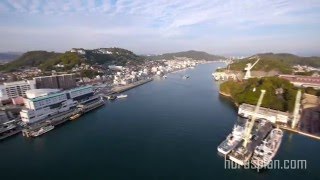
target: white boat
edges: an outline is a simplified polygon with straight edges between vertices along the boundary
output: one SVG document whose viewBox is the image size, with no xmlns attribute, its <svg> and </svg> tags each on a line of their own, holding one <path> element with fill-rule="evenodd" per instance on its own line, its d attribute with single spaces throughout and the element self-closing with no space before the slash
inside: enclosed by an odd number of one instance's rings
<svg viewBox="0 0 320 180">
<path fill-rule="evenodd" d="M 52 130 L 53 128 L 54 130 L 54 126 L 50 125 L 48 126 L 42 127 L 37 131 L 31 133 L 31 136 L 36 137 L 37 137 L 47 132 Z"/>
<path fill-rule="evenodd" d="M 122 98 L 126 98 L 128 95 L 120 94 L 122 95 L 118 95 L 117 97 L 118 99 Z"/>
<path fill-rule="evenodd" d="M 165 75 L 162 77 L 166 79 L 168 77 Z"/>
<path fill-rule="evenodd" d="M 188 79 L 190 77 L 188 75 L 184 75 L 183 78 L 184 79 Z"/>
<path fill-rule="evenodd" d="M 221 154 L 226 155 L 232 150 L 239 144 L 243 137 L 245 128 L 241 126 L 237 125 L 235 125 L 232 132 L 228 135 L 226 139 L 219 145 L 217 149 Z"/>
<path fill-rule="evenodd" d="M 251 164 L 255 166 L 255 167 L 259 169 L 264 168 L 269 165 L 272 160 L 276 154 L 279 148 L 282 141 L 283 133 L 284 132 L 280 129 L 276 128 L 272 130 L 265 140 L 263 140 L 262 144 L 261 144 L 255 148 L 254 153 L 251 160 Z"/>
</svg>

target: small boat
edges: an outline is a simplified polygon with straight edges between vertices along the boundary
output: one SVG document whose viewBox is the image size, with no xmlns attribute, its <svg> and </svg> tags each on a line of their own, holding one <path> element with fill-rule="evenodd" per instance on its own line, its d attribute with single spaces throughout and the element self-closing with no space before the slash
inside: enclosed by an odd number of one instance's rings
<svg viewBox="0 0 320 180">
<path fill-rule="evenodd" d="M 120 94 L 122 95 L 118 95 L 117 97 L 118 99 L 122 98 L 126 98 L 128 95 Z"/>
<path fill-rule="evenodd" d="M 80 117 L 82 115 L 79 113 L 76 114 L 71 116 L 70 119 L 70 120 L 74 120 Z"/>
<path fill-rule="evenodd" d="M 118 96 L 112 95 L 107 98 L 110 100 L 115 100 L 117 97 Z"/>
<path fill-rule="evenodd" d="M 183 78 L 184 79 L 188 79 L 190 77 L 188 75 L 184 75 Z"/>
<path fill-rule="evenodd" d="M 168 76 L 164 75 L 163 78 L 166 79 L 167 77 Z"/>
</svg>

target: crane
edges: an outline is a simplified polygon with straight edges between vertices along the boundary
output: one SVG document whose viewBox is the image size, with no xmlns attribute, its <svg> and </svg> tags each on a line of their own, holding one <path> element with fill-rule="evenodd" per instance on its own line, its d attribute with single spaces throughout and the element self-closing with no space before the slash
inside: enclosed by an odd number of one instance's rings
<svg viewBox="0 0 320 180">
<path fill-rule="evenodd" d="M 292 121 L 291 128 L 294 128 L 292 129 L 296 128 L 297 125 L 300 117 L 299 114 L 301 97 L 301 90 L 299 89 L 297 93 L 295 103 L 293 115 L 293 119 Z"/>
<path fill-rule="evenodd" d="M 256 118 L 256 114 L 257 114 L 259 110 L 264 96 L 266 92 L 266 90 L 261 90 L 261 93 L 256 106 L 250 122 L 249 121 L 246 123 L 246 127 L 244 135 L 244 142 L 243 146 L 246 147 L 250 140 L 251 136 L 251 132 Z"/>
<path fill-rule="evenodd" d="M 253 57 L 249 59 L 257 58 L 257 60 L 254 64 L 248 63 L 246 67 L 243 69 L 246 71 L 245 75 L 243 79 L 247 79 L 251 78 L 251 70 L 260 60 L 260 58 L 258 57 Z"/>
</svg>

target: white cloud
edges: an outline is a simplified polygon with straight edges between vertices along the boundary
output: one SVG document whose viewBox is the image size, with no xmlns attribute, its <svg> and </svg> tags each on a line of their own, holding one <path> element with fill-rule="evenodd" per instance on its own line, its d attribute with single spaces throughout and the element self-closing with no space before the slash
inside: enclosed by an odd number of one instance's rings
<svg viewBox="0 0 320 180">
<path fill-rule="evenodd" d="M 257 48 L 267 46 L 271 48 L 287 34 L 293 37 L 298 33 L 293 29 L 285 33 L 276 31 L 269 32 L 262 30 L 271 27 L 283 27 L 293 25 L 301 27 L 308 26 L 314 26 L 311 32 L 312 35 L 320 25 L 320 0 L 279 0 L 275 1 L 263 0 L 254 1 L 250 0 L 227 0 L 223 1 L 213 0 L 196 0 L 192 1 L 180 0 L 117 0 L 115 4 L 108 0 L 95 1 L 91 0 L 86 1 L 74 0 L 67 1 L 63 0 L 5 0 L 0 2 L 0 11 L 7 14 L 12 19 L 2 19 L 4 23 L 0 24 L 0 37 L 9 41 L 8 37 L 14 36 L 18 44 L 18 36 L 22 42 L 25 38 L 32 45 L 30 37 L 38 35 L 42 38 L 48 38 L 52 41 L 60 40 L 66 39 L 71 38 L 73 42 L 67 41 L 60 49 L 74 46 L 76 41 L 81 46 L 91 44 L 91 46 L 112 44 L 131 47 L 140 51 L 154 47 L 154 51 L 176 49 L 185 49 L 199 47 L 206 49 L 234 49 L 238 46 L 256 49 L 251 44 L 262 41 L 269 41 L 262 45 L 257 45 Z M 303 40 L 305 47 L 319 47 L 319 38 L 308 37 L 305 39 L 310 40 L 310 45 L 305 45 L 309 42 Z M 297 39 L 301 40 L 305 34 L 299 33 Z M 239 42 L 247 42 L 249 47 L 245 46 Z M 0 48 L 10 47 L 2 43 Z M 29 23 L 22 23 L 21 18 L 22 18 Z M 211 42 L 220 42 L 213 46 Z M 281 41 L 278 46 L 284 47 Z M 289 42 L 298 42 L 294 39 Z M 288 49 L 293 48 L 287 44 Z M 40 38 L 34 38 L 40 41 Z"/>
</svg>

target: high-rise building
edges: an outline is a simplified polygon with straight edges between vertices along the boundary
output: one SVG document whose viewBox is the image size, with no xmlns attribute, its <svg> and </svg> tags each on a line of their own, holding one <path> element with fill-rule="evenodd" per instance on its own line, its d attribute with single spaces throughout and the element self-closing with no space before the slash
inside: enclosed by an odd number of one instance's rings
<svg viewBox="0 0 320 180">
<path fill-rule="evenodd" d="M 0 85 L 0 98 L 1 100 L 5 100 L 18 97 L 20 96 L 23 97 L 27 94 L 25 94 L 26 91 L 31 89 L 35 89 L 35 81 L 33 80 L 25 80 L 23 81 L 17 81 L 13 82 L 3 83 L 3 85 Z"/>
<path fill-rule="evenodd" d="M 61 75 L 57 75 L 47 76 L 35 77 L 34 79 L 36 84 L 36 88 L 39 89 L 47 88 L 54 89 L 62 89 L 66 90 L 67 89 L 71 89 L 76 87 L 76 83 L 75 76 L 74 74 L 65 74 Z"/>
</svg>

